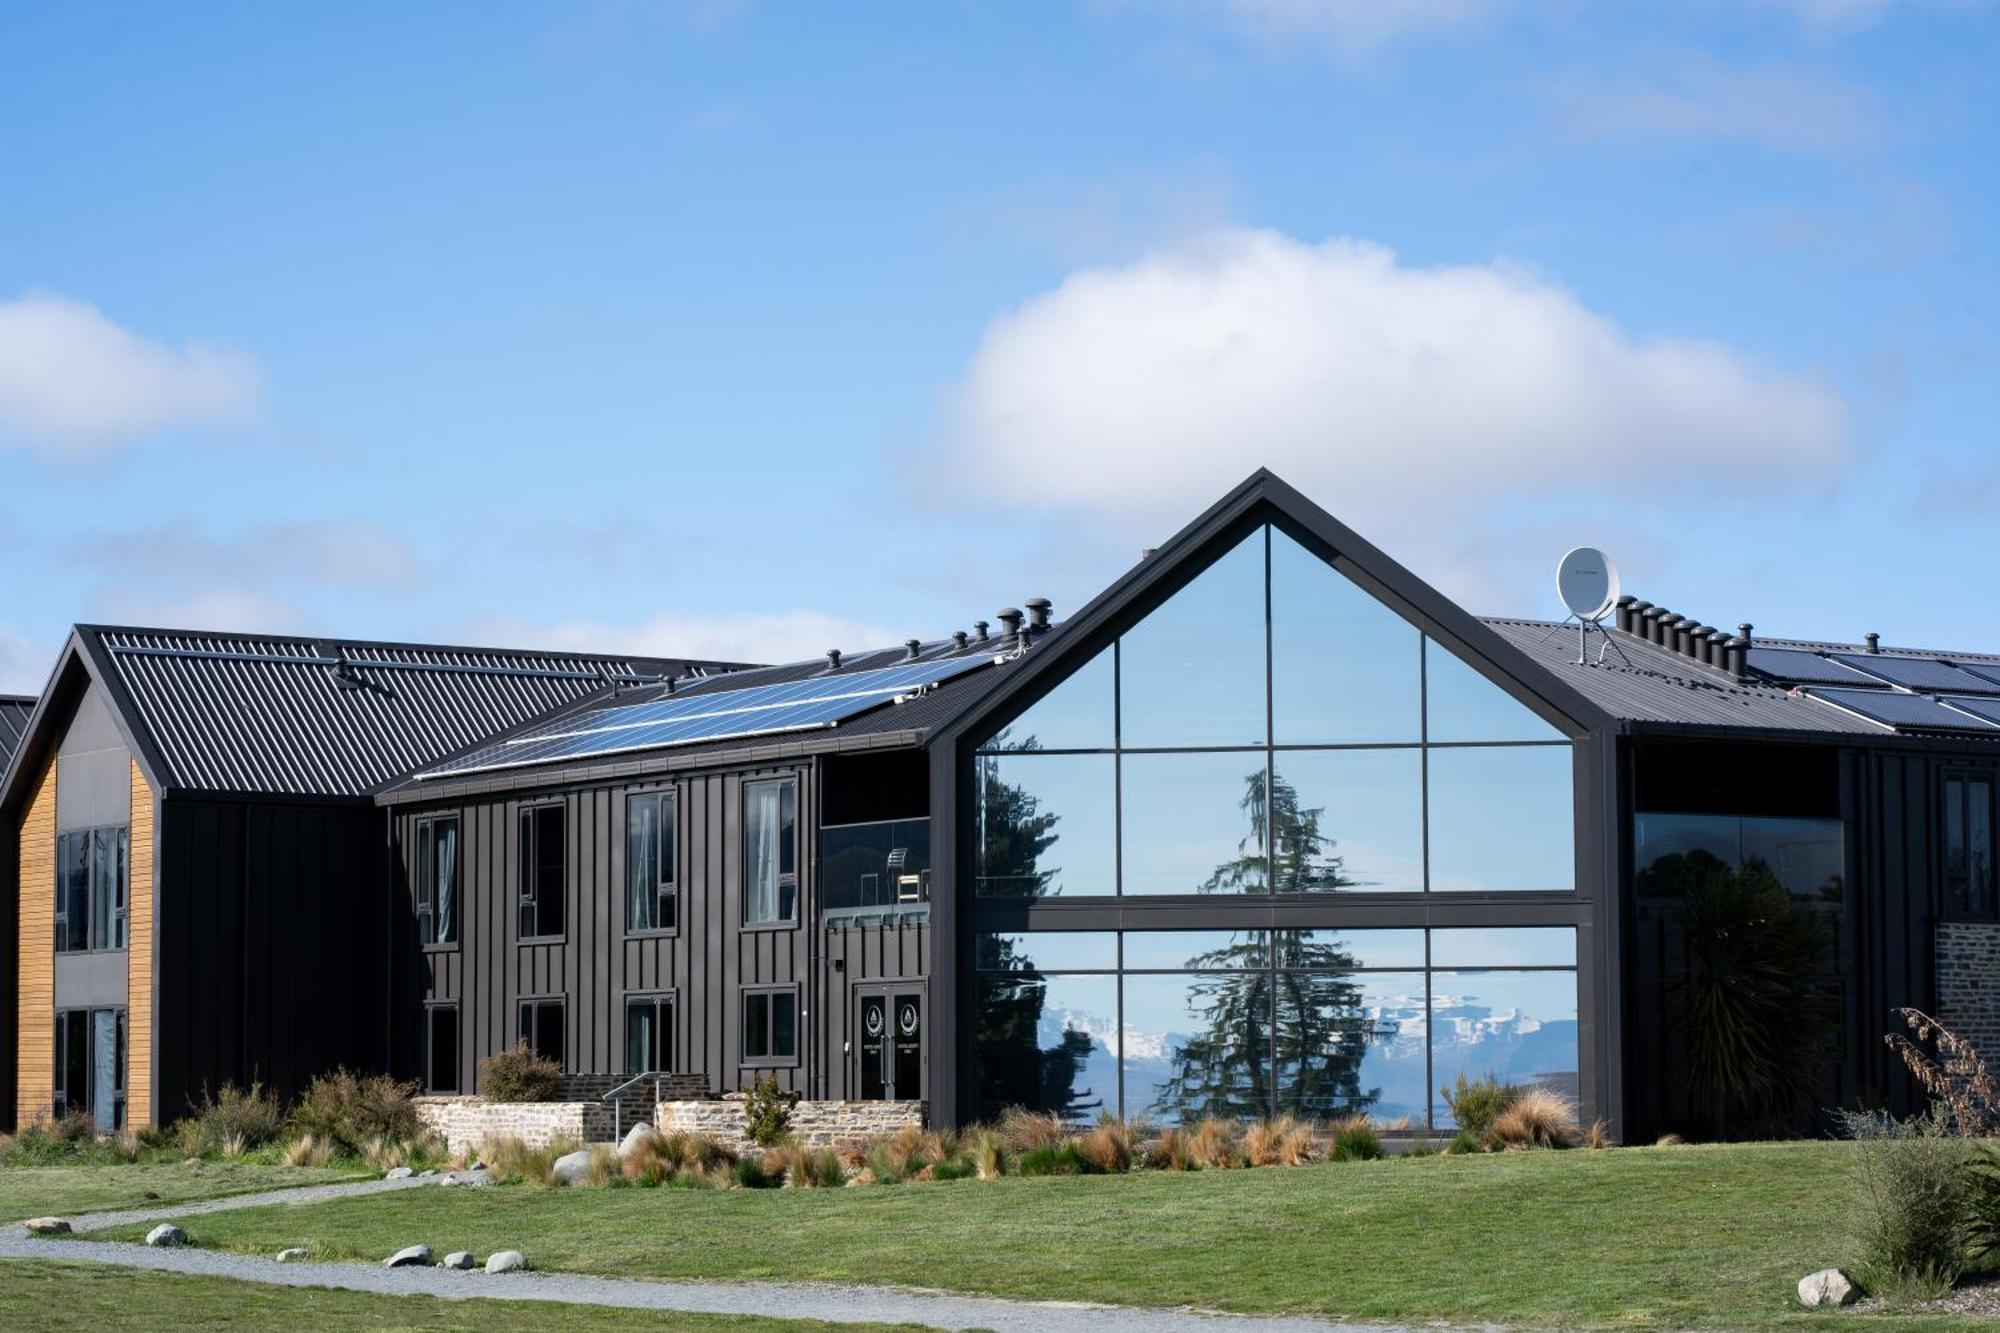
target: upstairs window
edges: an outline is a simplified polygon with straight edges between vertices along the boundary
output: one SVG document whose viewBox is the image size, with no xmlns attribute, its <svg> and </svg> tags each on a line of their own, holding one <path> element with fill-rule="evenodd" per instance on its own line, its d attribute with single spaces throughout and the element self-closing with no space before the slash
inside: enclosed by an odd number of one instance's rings
<svg viewBox="0 0 2000 1333">
<path fill-rule="evenodd" d="M 744 786 L 745 858 L 744 919 L 746 925 L 789 925 L 797 920 L 797 784 L 791 779 L 748 783 Z"/>
<path fill-rule="evenodd" d="M 416 902 L 420 942 L 426 946 L 456 944 L 458 936 L 456 908 L 458 876 L 459 821 L 456 816 L 419 819 L 416 825 Z"/>
<path fill-rule="evenodd" d="M 521 940 L 561 937 L 565 928 L 566 879 L 566 839 L 565 806 L 548 804 L 523 810 L 520 815 L 519 912 L 519 933 Z"/>
<path fill-rule="evenodd" d="M 648 793 L 627 799 L 627 928 L 629 932 L 670 931 L 677 927 L 677 882 L 676 799 L 672 793 Z"/>
<path fill-rule="evenodd" d="M 123 825 L 60 833 L 57 839 L 58 882 L 55 921 L 55 948 L 57 952 L 83 952 L 126 948 L 128 900 L 128 832 Z"/>
<path fill-rule="evenodd" d="M 1943 783 L 1944 852 L 1943 856 L 1944 904 L 1946 915 L 1960 918 L 1993 919 L 2000 904 L 1996 899 L 1994 848 L 1995 808 L 1995 783 L 1992 775 L 1948 774 Z"/>
</svg>

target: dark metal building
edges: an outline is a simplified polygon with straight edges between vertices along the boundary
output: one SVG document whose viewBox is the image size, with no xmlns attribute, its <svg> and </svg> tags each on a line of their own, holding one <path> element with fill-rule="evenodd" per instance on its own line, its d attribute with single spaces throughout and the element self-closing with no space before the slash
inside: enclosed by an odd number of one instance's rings
<svg viewBox="0 0 2000 1333">
<path fill-rule="evenodd" d="M 1574 627 L 1469 616 L 1274 476 L 1260 471 L 1060 625 L 1043 602 L 948 638 L 776 667 L 443 658 L 424 648 L 399 668 L 360 645 L 202 646 L 113 631 L 79 631 L 5 784 L 21 942 L 45 938 L 54 864 L 95 867 L 99 842 L 42 789 L 51 754 L 89 774 L 85 695 L 101 690 L 142 788 L 159 798 L 156 1015 L 148 1017 L 151 1115 L 167 1118 L 200 1082 L 257 1075 L 288 1086 L 330 1062 L 382 1065 L 440 1091 L 475 1091 L 481 1057 L 525 1040 L 600 1083 L 651 1070 L 699 1076 L 720 1092 L 766 1072 L 811 1098 L 922 1100 L 945 1123 L 1025 1103 L 1073 1117 L 1368 1113 L 1421 1128 L 1449 1128 L 1446 1092 L 1460 1075 L 1556 1086 L 1626 1137 L 1741 1128 L 1741 1114 L 1684 1077 L 1690 1034 L 1674 1016 L 1707 965 L 1705 911 L 1747 902 L 1809 948 L 1811 1088 L 1783 1113 L 1807 1132 L 1819 1107 L 1908 1099 L 1880 1039 L 1895 1005 L 1916 1004 L 2000 1040 L 1981 962 L 2000 941 L 1991 847 L 2000 767 L 2000 656 L 1756 640 L 1630 600 L 1581 653 Z M 72 1028 L 44 1036 L 46 984 L 22 949 L 15 1065 L 23 1116 L 47 1108 Z M 247 681 L 283 675 L 287 731 L 258 730 L 273 706 Z M 213 1005 L 172 977 L 232 976 Z"/>
</svg>

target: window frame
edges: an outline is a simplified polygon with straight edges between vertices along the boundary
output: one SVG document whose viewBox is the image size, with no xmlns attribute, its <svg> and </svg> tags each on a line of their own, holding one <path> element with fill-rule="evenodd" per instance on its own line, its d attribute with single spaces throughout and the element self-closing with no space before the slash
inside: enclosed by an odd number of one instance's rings
<svg viewBox="0 0 2000 1333">
<path fill-rule="evenodd" d="M 795 1068 L 800 1066 L 802 1012 L 799 986 L 794 983 L 745 986 L 739 989 L 738 1057 L 740 1067 L 762 1069 Z M 780 1054 L 769 1050 L 775 1044 L 776 1026 L 772 1019 L 772 997 L 788 997 L 792 1005 L 792 1049 L 789 1054 Z M 768 1048 L 764 1054 L 751 1054 L 749 1039 L 749 1021 L 753 1001 L 763 1001 Z"/>
<path fill-rule="evenodd" d="M 128 1105 L 129 1023 L 128 1006 L 71 1006 L 52 1011 L 51 1112 L 58 1117 L 81 1113 L 96 1117 L 95 1094 L 97 1080 L 95 1019 L 99 1013 L 113 1014 L 112 1130 L 125 1129 Z M 68 1071 L 64 1047 L 65 1026 L 82 1024 L 84 1060 L 84 1100 L 80 1106 L 73 1100 L 68 1084 Z"/>
<path fill-rule="evenodd" d="M 548 1055 L 535 1041 L 535 1029 L 539 1022 L 532 1016 L 547 1008 L 554 1008 L 561 1017 L 558 1028 L 563 1037 L 563 1050 L 560 1056 L 550 1056 L 565 1072 L 569 1072 L 567 1053 L 567 995 L 523 995 L 517 998 L 517 1043 L 524 1042 L 537 1054 Z"/>
<path fill-rule="evenodd" d="M 628 1077 L 646 1073 L 670 1074 L 675 1072 L 677 1045 L 674 1039 L 678 1007 L 678 995 L 675 990 L 646 992 L 633 992 L 625 994 L 623 1006 L 624 1025 L 622 1049 L 629 1066 L 632 1042 L 632 1013 L 635 1008 L 649 1008 L 653 1011 L 656 1037 L 663 1033 L 665 1037 L 663 1066 L 648 1070 L 628 1068 L 623 1071 Z"/>
<path fill-rule="evenodd" d="M 679 804 L 677 787 L 627 794 L 625 808 L 625 935 L 632 937 L 673 937 L 679 935 L 679 858 L 682 841 L 678 824 Z M 652 897 L 654 924 L 639 926 L 632 922 L 633 897 L 630 866 L 632 814 L 635 807 L 642 804 L 652 805 L 655 831 L 655 868 Z M 665 908 L 671 915 L 671 924 L 657 924 Z"/>
<path fill-rule="evenodd" d="M 1941 920 L 1959 922 L 2000 922 L 2000 858 L 1995 855 L 2000 839 L 2000 770 L 1978 767 L 1948 767 L 1940 771 L 1938 813 L 1939 912 Z M 1989 860 L 1985 877 L 1983 906 L 1975 907 L 1971 868 L 1968 864 L 1962 899 L 1955 902 L 1952 880 L 1950 837 L 1954 804 L 1958 806 L 1961 830 L 1966 827 L 1965 820 L 1975 807 L 1973 792 L 1983 785 Z M 1960 790 L 1954 799 L 1954 786 Z"/>
<path fill-rule="evenodd" d="M 746 931 L 796 930 L 802 919 L 799 869 L 801 828 L 798 775 L 792 775 L 746 780 L 741 786 L 742 838 L 740 928 Z M 780 863 L 774 890 L 781 903 L 787 888 L 791 890 L 790 915 L 768 919 L 756 919 L 751 916 L 752 823 L 750 794 L 753 789 L 768 786 L 780 787 L 779 814 L 781 824 L 779 849 Z M 786 792 L 790 796 L 790 872 L 783 870 L 785 846 L 783 828 Z"/>
<path fill-rule="evenodd" d="M 51 926 L 54 953 L 61 955 L 118 952 L 128 949 L 131 900 L 130 824 L 113 824 L 58 831 L 55 835 L 54 911 Z M 65 938 L 76 928 L 69 907 L 67 850 L 73 840 L 81 840 L 83 851 L 81 870 L 83 886 L 80 904 L 83 945 L 74 948 Z M 110 887 L 113 895 L 106 926 L 110 939 L 100 938 L 98 901 L 101 863 L 106 856 L 115 859 Z"/>
<path fill-rule="evenodd" d="M 516 875 L 515 920 L 517 943 L 523 945 L 559 943 L 566 939 L 569 870 L 568 803 L 557 799 L 521 805 L 517 827 L 517 854 L 519 858 Z M 549 895 L 541 882 L 540 863 L 542 815 L 551 811 L 559 813 L 563 840 L 563 852 L 557 893 Z M 555 901 L 560 917 L 557 931 L 544 931 L 544 903 Z M 534 932 L 527 930 L 529 912 L 533 914 Z"/>
<path fill-rule="evenodd" d="M 462 1056 L 463 1029 L 459 1003 L 455 1000 L 446 1002 L 427 1002 L 424 1007 L 422 1075 L 424 1090 L 427 1094 L 461 1095 L 463 1081 L 459 1072 Z M 449 1012 L 453 1017 L 454 1037 L 449 1088 L 436 1081 L 437 1066 L 434 1023 L 439 1012 Z"/>
<path fill-rule="evenodd" d="M 414 895 L 419 941 L 426 951 L 455 951 L 459 946 L 459 923 L 463 906 L 463 832 L 460 815 L 455 813 L 420 816 L 414 822 L 412 838 L 417 876 Z M 455 844 L 450 891 L 452 932 L 448 939 L 436 939 L 438 885 L 433 878 L 436 832 L 439 825 L 451 824 L 455 832 Z"/>
</svg>

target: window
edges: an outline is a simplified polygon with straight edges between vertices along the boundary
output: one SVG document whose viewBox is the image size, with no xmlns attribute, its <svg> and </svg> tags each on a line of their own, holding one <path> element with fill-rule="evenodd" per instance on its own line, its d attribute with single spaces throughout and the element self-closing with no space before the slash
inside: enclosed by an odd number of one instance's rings
<svg viewBox="0 0 2000 1333">
<path fill-rule="evenodd" d="M 565 1006 L 562 997 L 523 1000 L 520 1005 L 520 1038 L 539 1054 L 565 1067 Z"/>
<path fill-rule="evenodd" d="M 436 1093 L 456 1093 L 459 1089 L 459 1013 L 456 1005 L 433 1005 L 426 1010 L 424 1077 L 426 1091 Z"/>
<path fill-rule="evenodd" d="M 457 942 L 457 907 L 459 822 L 456 816 L 419 819 L 416 825 L 416 897 L 420 941 L 425 945 L 449 945 Z"/>
<path fill-rule="evenodd" d="M 121 1008 L 59 1010 L 55 1016 L 55 1046 L 53 1108 L 56 1116 L 88 1114 L 99 1131 L 106 1132 L 122 1128 L 125 1121 L 127 1013 Z"/>
<path fill-rule="evenodd" d="M 626 1075 L 673 1072 L 674 1001 L 670 995 L 628 998 L 626 1009 Z"/>
<path fill-rule="evenodd" d="M 928 902 L 930 870 L 928 819 L 904 819 L 823 827 L 819 871 L 820 904 L 823 911 L 888 909 Z"/>
<path fill-rule="evenodd" d="M 1947 915 L 1990 919 L 1996 915 L 1994 844 L 1995 783 L 1990 775 L 1948 774 L 1943 783 L 1944 825 L 1944 902 Z"/>
<path fill-rule="evenodd" d="M 673 931 L 677 926 L 676 843 L 676 799 L 672 793 L 635 795 L 627 801 L 627 931 Z"/>
<path fill-rule="evenodd" d="M 55 947 L 57 952 L 82 952 L 125 948 L 128 901 L 128 833 L 123 825 L 61 833 L 57 839 L 58 882 L 55 921 Z"/>
<path fill-rule="evenodd" d="M 797 811 L 797 785 L 792 779 L 747 783 L 744 788 L 745 832 L 744 920 L 746 925 L 790 924 L 797 920 L 796 833 Z"/>
<path fill-rule="evenodd" d="M 790 1064 L 797 1062 L 797 1031 L 798 1001 L 796 988 L 744 991 L 742 998 L 742 1059 L 744 1064 Z"/>
<path fill-rule="evenodd" d="M 565 931 L 566 869 L 565 807 L 558 805 L 545 805 L 522 810 L 520 818 L 520 897 L 519 936 L 524 939 L 560 937 Z"/>
</svg>

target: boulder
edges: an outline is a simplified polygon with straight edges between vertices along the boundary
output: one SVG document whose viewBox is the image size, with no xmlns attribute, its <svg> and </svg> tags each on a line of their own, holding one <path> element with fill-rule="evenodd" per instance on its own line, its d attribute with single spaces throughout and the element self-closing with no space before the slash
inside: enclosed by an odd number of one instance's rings
<svg viewBox="0 0 2000 1333">
<path fill-rule="evenodd" d="M 440 1173 L 435 1169 L 426 1169 L 418 1174 L 419 1178 L 431 1178 L 436 1176 Z"/>
<path fill-rule="evenodd" d="M 621 1160 L 629 1156 L 636 1144 L 654 1132 L 652 1126 L 643 1122 L 634 1125 L 625 1135 L 618 1148 L 618 1154 Z"/>
<path fill-rule="evenodd" d="M 280 1250 L 276 1256 L 276 1262 L 283 1263 L 305 1262 L 309 1257 L 309 1251 L 303 1247 L 292 1247 Z"/>
<path fill-rule="evenodd" d="M 472 1253 L 464 1251 L 450 1252 L 443 1258 L 441 1266 L 447 1269 L 463 1271 L 471 1270 L 477 1268 L 477 1262 Z"/>
<path fill-rule="evenodd" d="M 485 1265 L 485 1271 L 490 1274 L 529 1270 L 530 1266 L 524 1254 L 517 1250 L 503 1250 L 491 1254 Z"/>
<path fill-rule="evenodd" d="M 45 1216 L 26 1220 L 24 1226 L 30 1235 L 63 1235 L 70 1234 L 72 1230 L 70 1222 L 63 1218 Z"/>
<path fill-rule="evenodd" d="M 1812 1273 L 1800 1280 L 1797 1290 L 1800 1301 L 1807 1307 L 1840 1307 L 1848 1305 L 1859 1299 L 1860 1292 L 1839 1269 L 1829 1268 Z"/>
<path fill-rule="evenodd" d="M 415 1173 L 412 1168 L 405 1166 L 398 1166 L 388 1170 L 384 1174 L 385 1179 L 394 1180 L 411 1178 Z"/>
<path fill-rule="evenodd" d="M 558 1183 L 566 1185 L 576 1184 L 584 1180 L 588 1174 L 592 1158 L 592 1152 L 586 1149 L 570 1153 L 556 1159 L 552 1167 L 552 1174 Z"/>
<path fill-rule="evenodd" d="M 187 1232 L 177 1225 L 170 1223 L 161 1223 L 150 1231 L 145 1238 L 145 1242 L 148 1246 L 159 1247 L 172 1247 L 187 1246 L 193 1243 Z"/>
<path fill-rule="evenodd" d="M 432 1250 L 428 1244 L 419 1243 L 400 1250 L 383 1262 L 386 1268 L 396 1268 L 408 1266 L 429 1266 L 432 1261 Z"/>
</svg>

